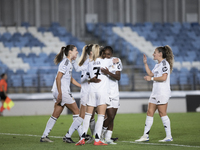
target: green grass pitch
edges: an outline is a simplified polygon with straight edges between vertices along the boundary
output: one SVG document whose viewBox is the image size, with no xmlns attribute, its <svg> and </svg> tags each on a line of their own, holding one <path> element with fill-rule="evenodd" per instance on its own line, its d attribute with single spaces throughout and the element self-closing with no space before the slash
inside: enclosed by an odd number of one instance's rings
<svg viewBox="0 0 200 150">
<path fill-rule="evenodd" d="M 50 134 L 50 139 L 54 141 L 53 143 L 40 143 L 39 141 L 48 120 L 50 116 L 31 116 L 9 117 L 0 117 L 0 149 L 3 150 L 54 150 L 58 149 L 61 150 L 86 149 L 96 149 L 94 150 L 102 149 L 107 150 L 111 149 L 120 150 L 124 149 L 147 150 L 165 150 L 169 149 L 174 150 L 186 150 L 200 149 L 200 113 L 169 113 L 168 115 L 171 121 L 172 134 L 174 141 L 166 143 L 159 143 L 158 140 L 165 138 L 165 133 L 163 125 L 161 120 L 158 114 L 155 114 L 154 118 L 154 122 L 152 128 L 150 132 L 150 141 L 142 143 L 135 143 L 134 141 L 140 137 L 143 133 L 146 114 L 142 113 L 143 114 L 117 114 L 114 127 L 113 137 L 118 137 L 117 145 L 99 146 L 95 146 L 92 144 L 87 144 L 83 146 L 76 146 L 73 144 L 63 143 L 62 138 L 66 133 L 70 126 L 72 122 L 72 115 L 62 115 L 57 121 L 53 129 Z M 76 130 L 72 137 L 72 138 L 76 143 L 78 140 L 78 134 Z"/>
</svg>

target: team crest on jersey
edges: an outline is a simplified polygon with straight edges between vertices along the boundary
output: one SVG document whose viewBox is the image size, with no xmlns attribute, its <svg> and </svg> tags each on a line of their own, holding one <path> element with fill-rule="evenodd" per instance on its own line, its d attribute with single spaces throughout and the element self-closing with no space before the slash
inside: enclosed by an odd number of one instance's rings
<svg viewBox="0 0 200 150">
<path fill-rule="evenodd" d="M 164 72 L 165 72 L 169 69 L 167 67 L 163 67 L 162 70 Z"/>
<path fill-rule="evenodd" d="M 66 70 L 67 67 L 65 66 L 63 66 L 62 69 Z"/>
<path fill-rule="evenodd" d="M 115 67 L 113 64 L 112 66 L 113 70 Z"/>
</svg>

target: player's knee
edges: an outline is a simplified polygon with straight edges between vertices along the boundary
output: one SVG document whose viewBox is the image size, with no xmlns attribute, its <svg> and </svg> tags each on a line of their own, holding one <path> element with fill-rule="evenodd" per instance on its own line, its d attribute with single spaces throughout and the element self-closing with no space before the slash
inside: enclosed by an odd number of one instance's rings
<svg viewBox="0 0 200 150">
<path fill-rule="evenodd" d="M 85 115 L 86 114 L 80 114 L 79 116 L 83 119 L 84 119 Z"/>
<path fill-rule="evenodd" d="M 115 115 L 113 114 L 109 116 L 111 122 L 112 121 L 113 121 L 115 117 Z"/>
<path fill-rule="evenodd" d="M 147 110 L 147 116 L 149 116 L 153 117 L 154 113 L 153 111 L 149 110 Z"/>
<path fill-rule="evenodd" d="M 53 113 L 52 115 L 53 117 L 58 119 L 60 116 L 60 114 L 57 114 Z"/>
<path fill-rule="evenodd" d="M 162 117 L 167 115 L 166 112 L 160 112 L 159 110 L 159 116 Z"/>
</svg>

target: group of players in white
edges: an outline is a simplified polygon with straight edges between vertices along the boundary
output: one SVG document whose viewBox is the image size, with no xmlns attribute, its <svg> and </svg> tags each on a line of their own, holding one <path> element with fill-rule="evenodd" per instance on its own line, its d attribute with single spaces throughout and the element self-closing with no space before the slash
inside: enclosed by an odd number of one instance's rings
<svg viewBox="0 0 200 150">
<path fill-rule="evenodd" d="M 120 107 L 119 100 L 119 91 L 118 82 L 120 79 L 120 73 L 122 70 L 122 64 L 120 58 L 112 57 L 113 51 L 111 46 L 101 47 L 97 44 L 91 44 L 83 47 L 82 53 L 78 65 L 75 60 L 78 53 L 77 48 L 73 45 L 67 45 L 66 47 L 62 47 L 60 51 L 56 56 L 54 60 L 55 64 L 59 64 L 58 71 L 53 86 L 52 91 L 55 103 L 53 113 L 47 122 L 46 127 L 42 136 L 39 142 L 53 142 L 48 137 L 49 134 L 63 110 L 65 106 L 73 112 L 73 121 L 67 133 L 63 138 L 63 141 L 69 143 L 76 143 L 70 138 L 75 130 L 78 131 L 80 140 L 74 145 L 83 145 L 86 143 L 90 143 L 94 141 L 94 145 L 102 145 L 115 144 L 115 138 L 112 138 L 113 126 L 114 119 L 118 109 Z M 166 138 L 159 141 L 161 142 L 173 141 L 171 133 L 170 121 L 166 113 L 168 101 L 170 97 L 170 72 L 173 66 L 173 54 L 169 46 L 165 46 L 156 48 L 153 55 L 155 60 L 159 60 L 152 72 L 151 72 L 147 64 L 147 57 L 144 55 L 143 59 L 148 76 L 143 77 L 148 81 L 154 80 L 152 95 L 149 100 L 149 104 L 148 108 L 144 134 L 141 138 L 135 141 L 141 142 L 144 141 L 149 141 L 149 132 L 152 125 L 154 112 L 158 109 L 160 115 L 166 132 Z M 80 101 L 81 103 L 80 110 L 71 94 L 70 87 L 70 82 L 75 85 L 81 88 L 81 97 Z M 78 72 L 81 71 L 81 85 L 72 77 L 72 67 Z M 86 135 L 90 126 L 92 136 Z M 98 114 L 97 120 L 95 124 L 94 116 L 95 112 Z"/>
</svg>

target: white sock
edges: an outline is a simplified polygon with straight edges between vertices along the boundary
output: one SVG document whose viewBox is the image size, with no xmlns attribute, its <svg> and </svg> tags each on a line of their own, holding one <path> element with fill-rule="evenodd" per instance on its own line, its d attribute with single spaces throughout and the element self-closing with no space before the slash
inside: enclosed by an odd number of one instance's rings
<svg viewBox="0 0 200 150">
<path fill-rule="evenodd" d="M 146 119 L 144 131 L 144 135 L 147 134 L 149 134 L 151 127 L 153 123 L 153 117 L 147 116 Z"/>
<path fill-rule="evenodd" d="M 56 118 L 52 116 L 51 116 L 48 121 L 46 125 L 46 127 L 42 136 L 42 138 L 48 136 L 53 127 L 57 120 L 57 118 Z"/>
<path fill-rule="evenodd" d="M 108 140 L 110 140 L 112 136 L 112 132 L 114 131 L 108 130 L 107 131 L 105 135 L 105 139 Z"/>
<path fill-rule="evenodd" d="M 161 117 L 165 130 L 166 134 L 166 137 L 172 138 L 171 133 L 171 131 L 170 120 L 168 116 L 165 116 Z"/>
<path fill-rule="evenodd" d="M 85 135 L 86 135 L 89 127 L 89 123 L 92 116 L 93 115 L 89 113 L 85 113 L 85 116 L 83 122 L 82 133 L 81 140 L 84 139 L 85 139 Z"/>
<path fill-rule="evenodd" d="M 82 134 L 82 125 L 80 125 L 77 130 L 79 135 L 80 138 Z M 79 115 L 73 115 L 73 121 L 79 117 Z"/>
<path fill-rule="evenodd" d="M 77 130 L 83 121 L 84 120 L 80 117 L 77 117 L 73 122 L 70 127 L 68 131 L 65 136 L 68 138 L 71 138 L 71 136 L 75 130 Z"/>
<path fill-rule="evenodd" d="M 97 143 L 100 139 L 102 128 L 103 127 L 104 115 L 99 114 L 98 117 L 95 127 L 95 140 Z"/>
<path fill-rule="evenodd" d="M 101 135 L 101 139 L 104 139 L 105 137 L 105 133 L 106 135 L 107 129 L 109 127 L 103 127 L 102 130 Z"/>
<path fill-rule="evenodd" d="M 90 120 L 90 125 L 89 125 L 91 133 L 91 135 L 94 135 L 95 123 L 95 119 L 94 118 Z"/>
</svg>

